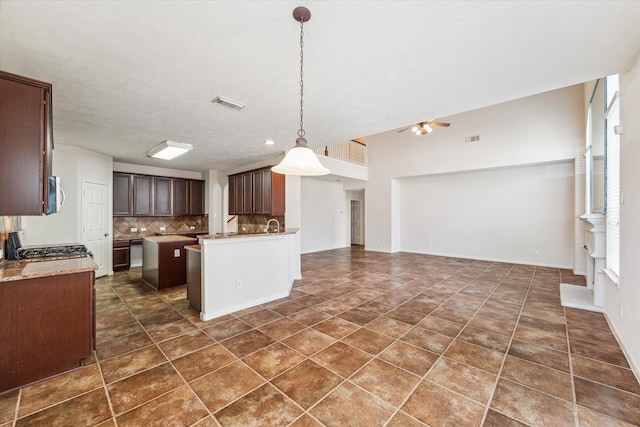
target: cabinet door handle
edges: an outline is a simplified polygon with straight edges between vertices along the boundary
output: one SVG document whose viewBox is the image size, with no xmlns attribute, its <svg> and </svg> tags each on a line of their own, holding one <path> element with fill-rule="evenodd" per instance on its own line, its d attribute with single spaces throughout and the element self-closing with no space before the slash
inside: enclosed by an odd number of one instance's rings
<svg viewBox="0 0 640 427">
<path fill-rule="evenodd" d="M 105 233 L 104 236 L 104 237 L 108 237 L 109 235 L 109 233 Z"/>
</svg>

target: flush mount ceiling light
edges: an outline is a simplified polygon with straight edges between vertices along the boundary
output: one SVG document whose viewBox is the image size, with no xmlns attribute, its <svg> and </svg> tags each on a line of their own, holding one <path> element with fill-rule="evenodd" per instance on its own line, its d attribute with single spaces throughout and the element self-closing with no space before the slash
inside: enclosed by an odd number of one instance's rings
<svg viewBox="0 0 640 427">
<path fill-rule="evenodd" d="M 303 39 L 304 35 L 303 26 L 311 17 L 310 11 L 304 7 L 297 7 L 293 12 L 293 16 L 296 21 L 300 22 L 300 127 L 295 147 L 288 151 L 284 159 L 277 165 L 272 168 L 274 172 L 287 175 L 316 176 L 329 174 L 331 172 L 322 165 L 315 154 L 307 145 L 306 139 L 304 138 L 305 132 L 303 128 L 303 95 L 304 91 L 303 76 L 303 45 L 304 47 Z"/>
<path fill-rule="evenodd" d="M 246 107 L 247 106 L 243 104 L 221 96 L 218 96 L 211 101 L 214 104 L 238 111 L 240 111 Z"/>
<path fill-rule="evenodd" d="M 168 160 L 172 159 L 189 151 L 193 149 L 193 146 L 190 144 L 182 143 L 166 140 L 159 144 L 148 151 L 147 156 L 150 157 Z"/>
</svg>

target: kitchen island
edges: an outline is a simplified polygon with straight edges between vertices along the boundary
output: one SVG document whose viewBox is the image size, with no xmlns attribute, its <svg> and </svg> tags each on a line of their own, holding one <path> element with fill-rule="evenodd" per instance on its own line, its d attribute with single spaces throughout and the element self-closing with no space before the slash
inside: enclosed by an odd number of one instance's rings
<svg viewBox="0 0 640 427">
<path fill-rule="evenodd" d="M 158 290 L 170 287 L 184 285 L 186 282 L 186 254 L 184 246 L 196 243 L 198 239 L 179 235 L 167 235 L 163 236 L 147 236 L 143 238 L 143 254 L 142 279 Z"/>
<path fill-rule="evenodd" d="M 295 250 L 295 239 L 299 229 L 286 229 L 282 232 L 249 234 L 229 233 L 203 236 L 199 238 L 201 250 L 201 282 L 202 300 L 200 316 L 202 320 L 208 320 L 247 308 L 288 296 L 291 290 L 299 264 L 299 256 Z"/>
</svg>

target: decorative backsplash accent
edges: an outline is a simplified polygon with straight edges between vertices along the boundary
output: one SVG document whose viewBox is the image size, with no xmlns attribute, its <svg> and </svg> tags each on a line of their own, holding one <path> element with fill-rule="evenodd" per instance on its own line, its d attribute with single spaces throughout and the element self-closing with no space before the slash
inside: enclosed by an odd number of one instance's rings
<svg viewBox="0 0 640 427">
<path fill-rule="evenodd" d="M 195 215 L 191 216 L 167 217 L 139 217 L 141 216 L 129 217 L 119 216 L 113 217 L 113 239 L 126 238 L 132 238 L 155 235 L 157 233 L 204 232 L 208 232 L 208 215 Z M 138 232 L 131 232 L 131 228 L 137 228 Z M 141 228 L 147 229 L 141 232 Z M 165 230 L 160 229 L 165 226 Z M 195 227 L 193 230 L 189 227 Z"/>
<path fill-rule="evenodd" d="M 284 216 L 253 215 L 238 215 L 238 232 L 257 233 L 263 232 L 266 226 L 268 221 L 273 218 L 277 219 L 280 224 L 280 230 L 284 229 L 285 226 L 284 221 Z M 275 227 L 275 226 L 272 222 L 272 226 Z"/>
</svg>

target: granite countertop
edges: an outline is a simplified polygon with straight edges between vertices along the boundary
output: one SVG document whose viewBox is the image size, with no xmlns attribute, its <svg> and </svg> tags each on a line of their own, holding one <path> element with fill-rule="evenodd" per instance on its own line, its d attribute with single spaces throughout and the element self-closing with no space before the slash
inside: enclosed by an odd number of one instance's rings
<svg viewBox="0 0 640 427">
<path fill-rule="evenodd" d="M 89 255 L 81 258 L 73 258 L 53 260 L 33 260 L 27 261 L 23 260 L 17 261 L 6 260 L 0 261 L 0 282 L 4 282 L 51 276 L 84 272 L 89 271 L 96 270 L 98 267 L 94 261 Z"/>
<path fill-rule="evenodd" d="M 170 236 L 175 235 L 180 236 L 184 236 L 188 234 L 208 234 L 208 230 L 188 230 L 190 231 L 176 232 L 154 232 L 153 234 L 143 235 L 137 234 L 129 236 L 125 235 L 115 238 L 114 236 L 113 241 L 118 241 L 141 240 L 147 237 L 162 236 Z"/>
<path fill-rule="evenodd" d="M 149 241 L 159 243 L 164 243 L 185 242 L 197 242 L 197 238 L 188 237 L 181 235 L 165 235 L 163 236 L 144 236 L 143 239 Z"/>
<path fill-rule="evenodd" d="M 188 250 L 192 250 L 197 252 L 201 252 L 201 245 L 186 245 L 184 248 Z"/>
<path fill-rule="evenodd" d="M 169 235 L 176 235 L 197 234 L 206 234 L 210 233 L 206 230 L 188 230 L 190 231 L 174 232 L 157 232 L 154 234 L 160 236 Z"/>
<path fill-rule="evenodd" d="M 297 228 L 286 228 L 277 233 L 272 232 L 268 233 L 264 232 L 256 233 L 239 233 L 235 232 L 225 233 L 218 233 L 211 235 L 200 236 L 201 239 L 219 239 L 232 238 L 245 237 L 264 236 L 268 236 L 285 235 L 298 233 L 297 232 L 301 229 Z"/>
</svg>

